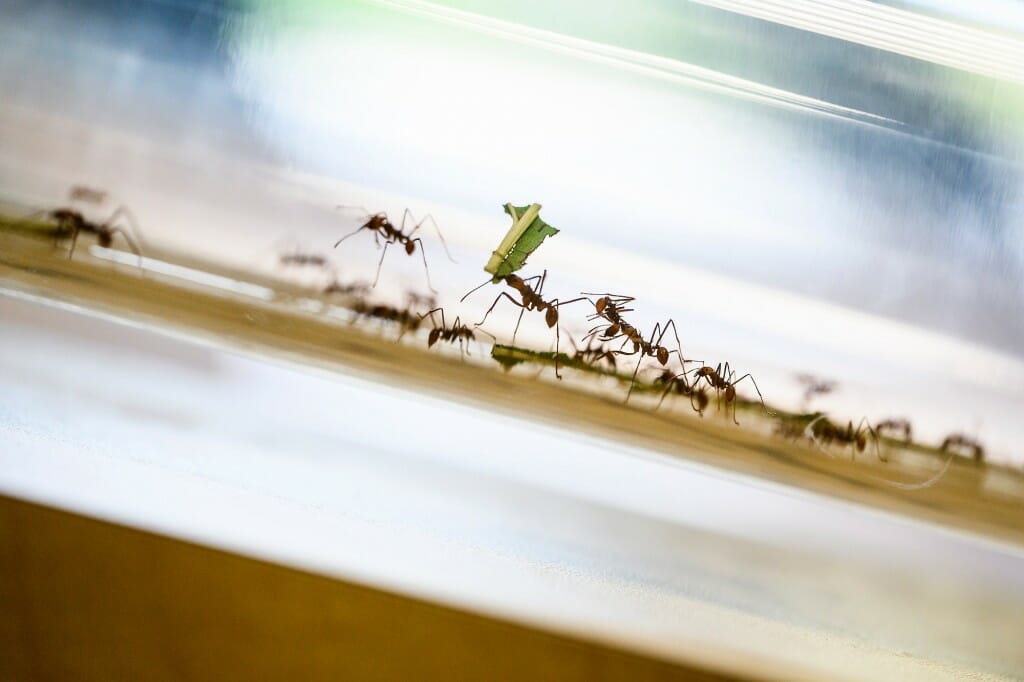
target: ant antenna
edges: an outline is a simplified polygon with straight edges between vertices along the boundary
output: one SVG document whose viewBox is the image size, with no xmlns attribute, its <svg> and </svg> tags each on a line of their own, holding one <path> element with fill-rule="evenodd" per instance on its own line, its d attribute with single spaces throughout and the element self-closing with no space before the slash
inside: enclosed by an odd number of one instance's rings
<svg viewBox="0 0 1024 682">
<path fill-rule="evenodd" d="M 482 288 L 488 284 L 492 283 L 492 278 L 484 281 L 481 285 L 475 287 L 468 292 L 460 299 L 460 303 L 465 301 L 466 298 L 476 291 Z"/>
</svg>

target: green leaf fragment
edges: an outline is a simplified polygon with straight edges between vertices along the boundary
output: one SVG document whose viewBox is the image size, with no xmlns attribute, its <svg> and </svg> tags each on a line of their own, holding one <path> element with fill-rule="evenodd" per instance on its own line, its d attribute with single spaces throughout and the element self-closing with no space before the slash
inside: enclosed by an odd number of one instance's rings
<svg viewBox="0 0 1024 682">
<path fill-rule="evenodd" d="M 560 231 L 539 218 L 540 205 L 517 206 L 507 203 L 503 207 L 513 220 L 513 224 L 484 269 L 493 275 L 493 281 L 497 282 L 508 275 L 520 269 L 525 265 L 527 257 L 540 246 L 546 237 L 556 235 Z"/>
</svg>

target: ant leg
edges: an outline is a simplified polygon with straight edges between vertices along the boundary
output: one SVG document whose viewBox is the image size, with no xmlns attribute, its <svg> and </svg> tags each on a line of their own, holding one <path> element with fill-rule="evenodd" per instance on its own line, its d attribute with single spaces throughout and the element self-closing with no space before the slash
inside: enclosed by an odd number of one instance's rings
<svg viewBox="0 0 1024 682">
<path fill-rule="evenodd" d="M 508 299 L 515 305 L 525 310 L 525 306 L 510 296 L 508 292 L 503 292 L 497 296 L 492 305 L 485 314 L 483 319 L 478 324 L 477 322 L 474 326 L 478 327 L 484 323 L 497 304 L 503 297 Z"/>
<path fill-rule="evenodd" d="M 446 325 L 444 318 L 444 311 L 442 307 L 437 307 L 425 313 L 419 315 L 420 319 L 422 320 L 429 316 L 431 320 L 431 324 L 436 328 L 436 321 L 432 315 L 436 312 L 440 312 L 442 320 L 441 319 L 443 329 Z"/>
<path fill-rule="evenodd" d="M 862 418 L 858 424 L 856 432 L 859 433 L 865 426 L 872 437 L 876 452 L 876 457 L 883 462 L 888 462 L 888 457 L 882 457 L 881 450 L 879 444 L 879 437 L 877 432 L 871 425 L 866 416 Z"/>
<path fill-rule="evenodd" d="M 539 282 L 534 289 L 538 296 L 542 298 L 542 294 L 548 272 L 545 268 L 540 276 Z"/>
<path fill-rule="evenodd" d="M 673 380 L 666 381 L 666 387 L 663 391 L 658 403 L 655 408 L 655 412 L 660 408 L 666 397 L 673 387 Z"/>
<path fill-rule="evenodd" d="M 415 224 L 415 226 L 408 236 L 412 236 L 416 231 L 420 229 L 425 222 L 429 220 L 432 224 L 436 232 L 448 259 L 453 263 L 457 263 L 450 253 L 447 246 L 446 241 L 443 236 L 436 221 L 431 214 L 427 214 L 425 217 Z M 406 208 L 406 212 L 411 218 L 412 216 L 411 211 Z M 404 228 L 405 217 L 403 214 L 403 230 Z"/>
<path fill-rule="evenodd" d="M 627 403 L 631 395 L 635 383 L 639 368 L 643 360 L 644 355 L 641 355 L 634 370 L 630 383 L 626 398 L 624 402 Z"/>
<path fill-rule="evenodd" d="M 681 350 L 681 343 L 676 325 L 673 319 L 669 318 L 665 324 L 662 335 L 662 337 L 671 325 L 674 336 L 677 343 L 677 355 L 684 366 L 686 362 Z M 659 337 L 659 346 L 662 340 Z"/>
<path fill-rule="evenodd" d="M 814 424 L 823 419 L 825 419 L 825 414 L 819 414 L 816 418 L 811 421 L 805 426 L 804 435 L 808 437 L 817 449 L 831 458 L 835 457 L 822 447 L 814 433 L 813 428 Z"/>
<path fill-rule="evenodd" d="M 514 346 L 519 327 L 520 327 L 521 321 L 525 313 L 526 308 L 523 306 L 520 312 L 518 317 L 516 326 L 515 326 L 512 338 L 512 345 Z"/>
<path fill-rule="evenodd" d="M 559 371 L 560 340 L 560 323 L 556 320 L 556 341 L 554 361 L 554 370 L 557 379 L 561 380 L 562 376 Z"/>
<path fill-rule="evenodd" d="M 557 308 L 566 305 L 585 300 L 588 300 L 584 297 L 578 297 L 578 298 L 567 300 L 569 301 L 560 301 L 557 299 L 552 300 L 552 305 Z"/>
<path fill-rule="evenodd" d="M 388 247 L 391 245 L 391 241 L 386 242 L 380 259 L 378 265 L 375 278 L 371 288 L 375 288 L 378 282 L 381 269 L 384 258 L 386 255 Z"/>
<path fill-rule="evenodd" d="M 361 226 L 349 234 L 346 235 L 335 242 L 334 248 L 336 248 L 344 241 L 350 237 L 360 232 L 364 229 L 366 229 L 365 226 Z"/>
<path fill-rule="evenodd" d="M 425 270 L 427 284 L 431 292 L 438 294 L 437 290 L 433 288 L 430 278 L 429 271 L 425 255 L 425 250 L 421 239 L 418 238 L 409 243 L 419 243 L 419 247 Z"/>
<path fill-rule="evenodd" d="M 143 266 L 143 259 L 140 250 L 126 230 L 119 227 L 112 227 L 107 229 L 111 234 L 120 233 L 123 237 L 131 250 L 138 259 L 140 270 Z"/>
<path fill-rule="evenodd" d="M 496 337 L 492 334 L 481 328 L 482 329 L 475 329 L 475 331 L 478 331 L 483 333 L 486 334 L 491 337 L 492 341 L 492 343 L 496 343 Z"/>
<path fill-rule="evenodd" d="M 775 413 L 768 409 L 765 404 L 763 397 L 759 389 L 753 376 L 749 373 L 732 383 L 734 386 L 743 380 L 749 378 L 755 387 L 760 399 L 764 411 L 767 416 L 775 416 Z"/>
<path fill-rule="evenodd" d="M 78 237 L 80 232 L 80 228 L 77 224 L 72 227 L 71 244 L 69 249 L 68 258 L 70 260 L 72 259 L 76 246 Z"/>
</svg>

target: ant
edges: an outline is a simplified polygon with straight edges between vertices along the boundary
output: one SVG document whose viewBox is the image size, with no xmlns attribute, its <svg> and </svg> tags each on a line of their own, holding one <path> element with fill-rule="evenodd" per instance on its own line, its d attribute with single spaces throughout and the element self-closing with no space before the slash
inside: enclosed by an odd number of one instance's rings
<svg viewBox="0 0 1024 682">
<path fill-rule="evenodd" d="M 863 452 L 867 446 L 867 433 L 871 436 L 875 444 L 876 454 L 881 461 L 886 461 L 878 447 L 878 435 L 868 422 L 866 418 L 862 418 L 855 430 L 851 420 L 845 427 L 840 427 L 829 421 L 822 413 L 807 425 L 804 432 L 817 444 L 819 440 L 826 445 L 837 442 L 854 446 L 857 452 Z"/>
<path fill-rule="evenodd" d="M 346 235 L 335 242 L 334 248 L 350 237 L 364 230 L 368 230 L 373 233 L 375 242 L 379 248 L 382 238 L 385 246 L 378 264 L 375 280 L 372 286 L 376 286 L 378 281 L 382 264 L 390 245 L 397 243 L 402 245 L 408 256 L 415 253 L 417 244 L 419 244 L 428 286 L 432 292 L 436 293 L 431 282 L 422 240 L 413 236 L 424 224 L 427 220 L 431 221 L 449 259 L 454 262 L 449 252 L 445 241 L 436 222 L 429 214 L 417 223 L 413 217 L 411 211 L 407 208 L 404 212 L 400 227 L 395 227 L 384 212 L 370 214 L 363 209 L 369 216 L 366 222 L 350 234 Z M 409 232 L 405 232 L 407 219 L 416 224 Z M 339 210 L 346 207 L 338 206 Z"/>
<path fill-rule="evenodd" d="M 401 339 L 407 332 L 417 332 L 422 322 L 422 316 L 418 317 L 407 309 L 399 309 L 392 306 L 381 304 L 371 304 L 364 300 L 358 300 L 352 308 L 356 314 L 375 318 L 395 323 L 399 326 L 400 332 L 397 340 Z"/>
<path fill-rule="evenodd" d="M 985 452 L 983 447 L 979 441 L 963 434 L 951 434 L 945 438 L 940 448 L 940 451 L 947 452 L 970 452 L 975 462 L 982 462 L 985 456 Z"/>
<path fill-rule="evenodd" d="M 69 198 L 72 201 L 80 201 L 97 205 L 105 202 L 108 196 L 107 192 L 80 185 L 70 187 Z"/>
<path fill-rule="evenodd" d="M 903 442 L 908 443 L 912 443 L 912 426 L 908 419 L 896 418 L 894 419 L 887 419 L 877 423 L 875 426 L 875 430 L 880 436 L 884 436 L 886 432 L 893 432 L 899 434 Z"/>
<path fill-rule="evenodd" d="M 96 235 L 99 246 L 109 248 L 112 243 L 115 234 L 121 234 L 134 254 L 139 258 L 141 264 L 142 255 L 127 229 L 113 225 L 120 216 L 125 216 L 134 227 L 135 222 L 127 208 L 119 207 L 104 223 L 95 223 L 88 220 L 79 212 L 69 208 L 61 208 L 42 212 L 57 223 L 56 238 L 69 237 L 71 241 L 68 258 L 73 256 L 79 234 L 84 232 Z"/>
<path fill-rule="evenodd" d="M 460 317 L 456 317 L 451 328 L 446 323 L 443 308 L 437 307 L 425 314 L 419 316 L 420 320 L 429 316 L 435 325 L 429 333 L 427 343 L 429 349 L 439 341 L 449 342 L 453 344 L 458 341 L 461 355 L 470 355 L 468 347 L 469 341 L 476 341 L 475 330 L 461 323 Z M 436 311 L 441 313 L 441 326 L 437 327 L 433 315 Z M 479 330 L 494 339 L 493 335 L 483 330 Z"/>
<path fill-rule="evenodd" d="M 600 333 L 602 341 L 609 341 L 621 337 L 625 339 L 616 353 L 620 355 L 640 355 L 632 376 L 629 390 L 626 397 L 627 403 L 632 392 L 639 369 L 644 357 L 655 357 L 661 366 L 666 366 L 672 351 L 677 353 L 684 368 L 687 362 L 694 362 L 683 357 L 677 329 L 673 320 L 669 319 L 664 325 L 656 323 L 650 335 L 650 340 L 645 339 L 639 331 L 622 318 L 622 314 L 634 310 L 624 306 L 634 301 L 632 297 L 614 294 L 599 294 L 583 292 L 584 297 L 599 296 L 596 300 L 586 299 L 594 305 L 596 311 L 588 317 L 589 322 L 599 319 L 610 323 L 602 332 L 603 322 L 592 328 L 584 338 L 590 338 Z M 660 343 L 671 326 L 678 348 L 671 351 Z M 628 353 L 621 349 L 628 343 L 633 343 L 633 351 Z"/>
<path fill-rule="evenodd" d="M 836 381 L 822 379 L 811 374 L 801 373 L 796 375 L 797 381 L 804 386 L 804 391 L 802 399 L 802 409 L 806 411 L 811 401 L 815 396 L 822 395 L 826 395 L 833 392 L 838 385 Z"/>
<path fill-rule="evenodd" d="M 692 370 L 676 374 L 668 369 L 663 369 L 658 377 L 653 380 L 654 385 L 665 385 L 661 397 L 655 409 L 659 409 L 667 396 L 671 393 L 689 396 L 691 407 L 701 418 L 710 401 L 706 387 L 695 384 L 690 384 L 686 381 L 686 377 Z"/>
<path fill-rule="evenodd" d="M 330 261 L 324 256 L 320 254 L 307 254 L 299 252 L 288 254 L 280 254 L 279 259 L 280 265 L 302 267 L 310 266 L 328 270 L 332 269 Z"/>
<path fill-rule="evenodd" d="M 508 292 L 503 292 L 497 296 L 485 314 L 482 320 L 474 326 L 480 327 L 503 297 L 521 309 L 513 334 L 513 345 L 524 313 L 529 310 L 544 312 L 547 326 L 556 328 L 555 361 L 555 374 L 558 379 L 562 379 L 558 363 L 560 340 L 559 314 L 558 307 L 577 302 L 586 299 L 581 297 L 567 301 L 560 301 L 556 298 L 548 301 L 543 298 L 543 289 L 547 275 L 547 269 L 540 275 L 524 279 L 512 273 L 507 275 L 490 279 L 466 293 L 459 302 L 463 301 L 470 295 L 489 283 L 498 283 L 503 282 L 519 294 L 521 302 L 512 297 Z"/>
<path fill-rule="evenodd" d="M 714 388 L 719 399 L 723 390 L 725 394 L 726 406 L 733 403 L 734 411 L 733 422 L 739 425 L 736 415 L 736 405 L 735 400 L 737 395 L 735 386 L 747 378 L 752 382 L 759 396 L 762 406 L 766 413 L 769 413 L 759 389 L 752 374 L 748 373 L 733 381 L 736 372 L 731 370 L 728 361 L 723 366 L 720 362 L 716 368 L 705 365 L 696 370 L 695 375 L 694 386 L 698 385 L 702 379 L 712 388 Z"/>
<path fill-rule="evenodd" d="M 608 365 L 608 369 L 612 372 L 617 371 L 616 353 L 602 345 L 594 346 L 590 344 L 586 347 L 581 349 L 577 347 L 574 339 L 570 335 L 570 341 L 574 349 L 574 353 L 571 359 L 575 362 L 584 364 L 592 367 L 603 361 Z"/>
<path fill-rule="evenodd" d="M 431 294 L 426 295 L 413 291 L 408 291 L 406 294 L 407 305 L 410 309 L 414 307 L 433 308 L 437 306 L 437 297 Z"/>
<path fill-rule="evenodd" d="M 323 289 L 323 293 L 329 295 L 336 294 L 345 296 L 364 295 L 369 292 L 370 286 L 364 282 L 356 282 L 348 284 L 344 284 L 335 278 Z"/>
</svg>

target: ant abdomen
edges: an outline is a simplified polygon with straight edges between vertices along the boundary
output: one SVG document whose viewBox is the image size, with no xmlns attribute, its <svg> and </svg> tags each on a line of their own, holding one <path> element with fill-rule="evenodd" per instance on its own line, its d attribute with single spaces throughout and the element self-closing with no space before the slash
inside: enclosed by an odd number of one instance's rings
<svg viewBox="0 0 1024 682">
<path fill-rule="evenodd" d="M 554 327 L 558 320 L 558 313 L 556 308 L 552 307 L 548 307 L 546 311 L 545 316 L 546 323 L 549 328 Z"/>
</svg>

